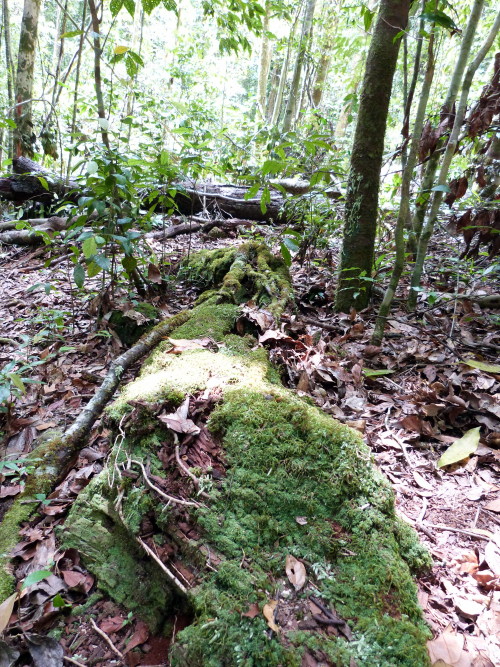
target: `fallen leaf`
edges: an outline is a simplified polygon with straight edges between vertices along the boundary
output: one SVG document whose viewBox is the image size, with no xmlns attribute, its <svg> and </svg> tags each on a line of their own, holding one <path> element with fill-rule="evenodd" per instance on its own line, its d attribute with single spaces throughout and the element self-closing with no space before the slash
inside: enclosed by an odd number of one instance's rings
<svg viewBox="0 0 500 667">
<path fill-rule="evenodd" d="M 472 359 L 467 359 L 460 362 L 474 368 L 487 372 L 495 374 L 500 374 L 500 365 L 496 364 L 491 364 Z"/>
<path fill-rule="evenodd" d="M 412 471 L 413 476 L 415 481 L 417 485 L 424 489 L 431 491 L 435 490 L 434 489 L 434 488 L 421 474 L 416 471 Z"/>
<path fill-rule="evenodd" d="M 500 553 L 497 547 L 494 542 L 489 541 L 485 548 L 484 559 L 489 567 L 489 568 L 495 575 L 500 577 Z"/>
<path fill-rule="evenodd" d="M 286 573 L 290 582 L 294 587 L 296 591 L 299 591 L 305 584 L 307 580 L 307 576 L 305 567 L 302 562 L 297 560 L 293 555 L 287 555 L 286 560 Z"/>
<path fill-rule="evenodd" d="M 297 524 L 302 525 L 307 525 L 308 522 L 306 517 L 299 516 L 294 519 L 296 520 Z"/>
<path fill-rule="evenodd" d="M 465 459 L 469 456 L 476 450 L 479 443 L 480 435 L 480 427 L 476 427 L 468 431 L 459 439 L 454 442 L 445 452 L 437 462 L 437 466 L 440 468 L 456 463 Z"/>
<path fill-rule="evenodd" d="M 459 634 L 454 631 L 450 623 L 445 630 L 441 634 L 433 640 L 429 641 L 427 645 L 432 664 L 434 665 L 439 662 L 455 667 L 460 659 L 462 655 L 464 643 L 464 636 Z"/>
<path fill-rule="evenodd" d="M 168 350 L 168 353 L 173 354 L 179 354 L 187 351 L 199 349 L 203 349 L 212 346 L 213 342 L 211 338 L 205 337 L 207 338 L 193 339 L 177 339 L 167 338 L 168 342 L 172 343 L 172 349 Z"/>
<path fill-rule="evenodd" d="M 18 596 L 18 593 L 16 592 L 3 601 L 0 605 L 0 633 L 2 633 L 7 626 L 11 617 L 14 606 Z"/>
<path fill-rule="evenodd" d="M 115 633 L 122 629 L 124 625 L 125 619 L 119 615 L 114 617 L 110 617 L 103 620 L 99 625 L 100 628 L 104 633 L 109 634 Z"/>
<path fill-rule="evenodd" d="M 133 649 L 140 645 L 145 643 L 148 639 L 150 634 L 147 625 L 141 621 L 137 621 L 136 629 L 132 635 L 123 653 L 124 655 Z"/>
<path fill-rule="evenodd" d="M 148 281 L 153 282 L 157 284 L 161 284 L 162 280 L 160 271 L 156 265 L 152 263 L 148 263 Z"/>
<path fill-rule="evenodd" d="M 271 600 L 263 606 L 263 614 L 266 619 L 269 628 L 278 634 L 280 629 L 276 624 L 274 618 L 275 612 L 278 602 L 277 600 Z"/>
<path fill-rule="evenodd" d="M 475 619 L 483 610 L 484 606 L 472 600 L 465 598 L 459 597 L 454 600 L 455 604 L 455 608 L 464 616 L 468 618 Z"/>
<path fill-rule="evenodd" d="M 259 607 L 257 603 L 251 603 L 247 611 L 242 613 L 241 615 L 248 618 L 252 619 L 259 615 L 260 611 Z"/>
<path fill-rule="evenodd" d="M 486 510 L 492 511 L 498 513 L 500 513 L 500 497 L 495 499 L 488 503 L 485 507 Z"/>
</svg>

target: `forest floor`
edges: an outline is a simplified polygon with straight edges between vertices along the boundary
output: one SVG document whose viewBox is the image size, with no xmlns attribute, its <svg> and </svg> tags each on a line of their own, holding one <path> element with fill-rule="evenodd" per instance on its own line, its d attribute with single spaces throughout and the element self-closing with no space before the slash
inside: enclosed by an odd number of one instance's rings
<svg viewBox="0 0 500 667">
<path fill-rule="evenodd" d="M 500 289 L 478 279 L 489 263 L 483 257 L 474 273 L 457 275 L 458 239 L 452 248 L 444 237 L 436 241 L 417 315 L 410 315 L 404 311 L 404 285 L 381 348 L 369 344 L 376 311 L 372 307 L 360 313 L 340 314 L 332 313 L 337 248 L 316 252 L 301 265 L 292 263 L 297 309 L 286 314 L 277 328 L 262 335 L 259 343 L 271 349 L 271 359 L 281 367 L 285 384 L 310 397 L 327 413 L 362 432 L 378 465 L 393 485 L 399 515 L 416 529 L 435 560 L 432 571 L 419 579 L 419 601 L 435 638 L 429 645 L 431 659 L 455 667 L 499 665 L 500 657 L 500 374 L 466 364 L 471 359 L 487 364 L 498 363 L 500 347 L 499 309 L 481 309 L 472 299 L 451 297 L 457 291 L 487 294 Z M 66 429 L 98 387 L 112 359 L 123 350 L 120 341 L 103 320 L 96 330 L 96 311 L 105 307 L 98 277 L 86 285 L 83 297 L 70 289 L 70 261 L 44 250 L 3 246 L 0 250 L 1 283 L 0 288 L 0 367 L 17 358 L 27 364 L 23 377 L 31 378 L 4 425 L 1 468 L 0 509 L 19 493 L 27 471 L 24 459 L 52 428 Z M 74 550 L 58 551 L 57 532 L 77 494 L 103 466 L 110 443 L 106 424 L 98 421 L 74 468 L 49 498 L 40 498 L 39 514 L 22 532 L 14 554 L 16 579 L 20 580 L 54 562 L 54 574 L 26 588 L 19 610 L 13 614 L 5 633 L 6 642 L 25 651 L 16 665 L 38 664 L 36 655 L 61 656 L 61 646 L 68 665 L 162 665 L 170 639 L 150 636 L 146 625 L 109 600 L 96 594 L 94 578 L 85 570 Z M 226 239 L 179 236 L 154 249 L 169 260 L 172 273 L 166 289 L 150 299 L 165 317 L 193 304 L 197 290 L 175 281 L 175 263 L 190 249 L 219 247 L 258 235 L 275 245 L 277 229 L 263 226 Z M 479 447 L 467 461 L 443 470 L 435 462 L 452 442 L 477 426 L 482 434 Z M 176 630 L 182 629 L 187 619 L 176 618 Z M 134 303 L 122 302 L 121 309 L 134 309 Z M 0 659 L 7 651 L 0 642 Z M 137 368 L 126 373 L 129 380 Z"/>
</svg>

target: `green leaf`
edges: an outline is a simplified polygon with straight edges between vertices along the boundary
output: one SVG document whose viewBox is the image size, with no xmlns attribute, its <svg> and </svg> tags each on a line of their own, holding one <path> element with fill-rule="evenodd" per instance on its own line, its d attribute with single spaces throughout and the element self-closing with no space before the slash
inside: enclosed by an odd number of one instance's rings
<svg viewBox="0 0 500 667">
<path fill-rule="evenodd" d="M 90 278 L 94 277 L 99 274 L 102 269 L 101 268 L 97 263 L 92 261 L 87 267 L 87 271 L 88 275 Z"/>
<path fill-rule="evenodd" d="M 442 185 L 441 183 L 441 185 L 437 185 L 432 188 L 431 191 L 438 192 L 450 193 L 450 188 L 446 185 Z"/>
<path fill-rule="evenodd" d="M 283 243 L 287 248 L 289 250 L 292 252 L 298 252 L 299 248 L 299 245 L 289 237 L 285 237 L 283 240 Z"/>
<path fill-rule="evenodd" d="M 96 254 L 97 250 L 97 245 L 94 235 L 84 240 L 82 246 L 83 255 L 86 259 L 90 259 L 94 255 Z"/>
<path fill-rule="evenodd" d="M 114 47 L 114 54 L 117 55 L 123 54 L 129 51 L 130 47 L 122 45 L 121 45 Z"/>
<path fill-rule="evenodd" d="M 496 364 L 491 364 L 472 359 L 467 359 L 460 362 L 474 368 L 490 373 L 496 374 L 500 374 L 500 365 Z"/>
<path fill-rule="evenodd" d="M 292 261 L 291 253 L 290 252 L 284 243 L 283 242 L 280 246 L 281 253 L 283 258 L 283 260 L 286 266 L 290 268 Z"/>
<path fill-rule="evenodd" d="M 386 369 L 375 369 L 363 368 L 362 371 L 366 378 L 367 377 L 374 377 L 387 375 L 391 374 L 395 372 L 394 370 Z"/>
<path fill-rule="evenodd" d="M 86 170 L 89 175 L 95 174 L 98 170 L 98 166 L 97 162 L 93 161 L 89 161 L 86 166 Z"/>
<path fill-rule="evenodd" d="M 437 462 L 437 467 L 441 468 L 461 461 L 469 456 L 477 449 L 480 438 L 480 427 L 476 427 L 468 431 L 459 439 L 454 442 L 445 452 Z"/>
<path fill-rule="evenodd" d="M 129 274 L 133 272 L 137 266 L 137 261 L 134 257 L 130 256 L 127 256 L 122 259 L 122 264 L 124 268 Z"/>
<path fill-rule="evenodd" d="M 262 167 L 262 174 L 265 175 L 271 173 L 275 174 L 282 170 L 283 165 L 282 162 L 275 160 L 266 160 Z"/>
<path fill-rule="evenodd" d="M 42 176 L 37 176 L 37 177 L 43 188 L 47 191 L 49 191 L 49 188 L 47 180 Z"/>
<path fill-rule="evenodd" d="M 85 271 L 84 267 L 80 264 L 79 263 L 75 265 L 73 273 L 73 278 L 77 287 L 81 289 L 83 287 L 85 278 Z"/>
<path fill-rule="evenodd" d="M 119 12 L 123 6 L 124 2 L 124 0 L 111 0 L 110 4 L 110 8 L 112 16 L 115 17 Z"/>
<path fill-rule="evenodd" d="M 47 578 L 52 575 L 52 572 L 48 570 L 36 570 L 38 571 L 31 572 L 25 579 L 22 586 L 21 591 L 27 588 L 33 584 L 43 580 Z"/>
<path fill-rule="evenodd" d="M 13 384 L 24 394 L 26 390 L 25 389 L 25 385 L 23 381 L 19 375 L 15 373 L 8 373 L 8 376 L 12 383 Z"/>
<path fill-rule="evenodd" d="M 103 254 L 99 254 L 94 256 L 93 261 L 102 269 L 106 271 L 110 271 L 110 262 L 108 258 Z"/>
<path fill-rule="evenodd" d="M 62 608 L 71 606 L 64 599 L 60 594 L 56 594 L 58 595 L 55 595 L 52 601 L 53 606 L 57 608 Z"/>
<path fill-rule="evenodd" d="M 135 0 L 124 0 L 124 5 L 126 9 L 132 18 L 134 18 L 135 12 Z"/>
<path fill-rule="evenodd" d="M 76 30 L 72 31 L 66 32 L 60 35 L 60 39 L 69 38 L 71 38 L 82 34 L 83 31 L 79 30 Z"/>
</svg>

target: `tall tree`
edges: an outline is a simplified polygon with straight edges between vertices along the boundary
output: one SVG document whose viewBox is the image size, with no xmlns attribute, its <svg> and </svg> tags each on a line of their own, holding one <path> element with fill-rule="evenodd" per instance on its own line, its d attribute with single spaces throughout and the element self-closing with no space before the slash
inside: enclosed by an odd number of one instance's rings
<svg viewBox="0 0 500 667">
<path fill-rule="evenodd" d="M 488 35 L 482 46 L 473 60 L 469 65 L 465 74 L 460 97 L 456 112 L 452 129 L 448 140 L 439 171 L 438 182 L 434 190 L 429 214 L 419 239 L 417 254 L 411 280 L 411 288 L 408 303 L 409 308 L 414 309 L 417 301 L 417 291 L 419 287 L 429 241 L 432 235 L 439 211 L 452 159 L 458 146 L 459 136 L 466 112 L 469 92 L 475 73 L 490 49 L 500 29 L 500 11 L 499 11 Z M 469 25 L 473 21 L 475 23 L 467 53 L 469 53 L 472 40 L 481 12 L 475 17 L 471 14 Z"/>
<path fill-rule="evenodd" d="M 386 126 L 393 79 L 399 51 L 401 32 L 406 28 L 409 10 L 409 0 L 381 0 L 367 60 L 351 157 L 347 188 L 343 245 L 335 306 L 337 310 L 348 311 L 352 305 L 358 309 L 366 307 L 371 294 L 371 278 L 377 222 L 378 195 Z"/>
<path fill-rule="evenodd" d="M 298 51 L 295 63 L 291 86 L 286 108 L 282 131 L 286 132 L 293 128 L 297 111 L 301 96 L 300 89 L 300 83 L 303 69 L 311 38 L 314 13 L 316 4 L 316 0 L 306 0 L 306 4 L 303 21 Z"/>
<path fill-rule="evenodd" d="M 32 156 L 34 152 L 32 109 L 33 90 L 36 48 L 38 31 L 38 22 L 41 4 L 41 0 L 24 0 L 24 6 L 20 34 L 15 96 L 15 117 L 17 126 L 14 139 L 14 152 L 17 157 L 23 155 Z"/>
<path fill-rule="evenodd" d="M 9 110 L 9 116 L 11 115 L 14 105 L 14 89 L 13 85 L 14 81 L 14 70 L 12 56 L 10 25 L 10 14 L 8 0 L 2 0 L 3 33 L 5 49 L 6 76 L 7 86 L 7 99 Z M 7 148 L 7 156 L 11 158 L 12 156 L 12 139 L 11 132 L 8 132 L 8 137 L 6 142 Z"/>
</svg>

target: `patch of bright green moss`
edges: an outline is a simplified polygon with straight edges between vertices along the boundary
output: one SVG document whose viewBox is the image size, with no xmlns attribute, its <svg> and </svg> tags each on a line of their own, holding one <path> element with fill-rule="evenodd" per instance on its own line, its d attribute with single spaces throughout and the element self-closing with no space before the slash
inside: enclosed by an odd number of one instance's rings
<svg viewBox="0 0 500 667">
<path fill-rule="evenodd" d="M 208 388 L 221 388 L 224 397 L 210 417 L 209 428 L 222 444 L 228 474 L 206 505 L 191 512 L 191 522 L 196 522 L 203 541 L 222 557 L 216 572 L 200 569 L 201 583 L 187 594 L 196 620 L 176 636 L 170 664 L 185 667 L 235 665 L 276 667 L 301 665 L 306 646 L 319 649 L 339 666 L 350 665 L 351 658 L 365 667 L 425 667 L 429 664 L 425 644 L 428 634 L 419 609 L 409 567 L 428 565 L 430 560 L 412 532 L 406 529 L 395 516 L 393 494 L 387 482 L 373 467 L 370 454 L 358 433 L 340 424 L 277 383 L 277 375 L 268 362 L 264 350 L 251 351 L 248 340 L 237 341 L 231 332 L 238 307 L 217 300 L 229 297 L 223 289 L 197 305 L 187 321 L 170 334 L 173 339 L 211 336 L 223 346 L 216 352 L 204 348 L 171 355 L 167 341 L 158 347 L 144 366 L 140 376 L 126 387 L 112 407 L 112 415 L 123 414 L 131 400 L 154 402 Z M 159 500 L 149 504 L 136 482 L 124 486 L 123 508 L 127 529 L 117 521 L 113 507 L 115 493 L 105 487 L 108 471 L 99 476 L 97 494 L 89 484 L 71 513 L 69 524 L 70 544 L 82 551 L 110 595 L 132 609 L 154 608 L 160 617 L 171 602 L 162 607 L 159 591 L 162 574 L 156 571 L 145 586 L 133 567 L 147 567 L 135 550 L 134 535 L 143 512 L 156 511 L 156 523 L 168 532 L 173 516 L 165 516 Z M 288 554 L 303 559 L 323 601 L 348 621 L 355 635 L 352 643 L 320 633 L 289 633 L 285 641 L 267 636 L 264 619 L 240 616 L 253 601 L 261 605 L 275 597 L 284 577 L 285 558 Z M 215 272 L 227 287 L 245 286 L 246 296 L 259 286 L 254 274 L 268 270 L 275 260 L 252 246 L 249 252 L 234 249 L 203 254 L 198 271 Z M 129 454 L 148 463 L 151 471 L 161 475 L 161 465 L 154 460 L 155 435 L 141 436 L 129 433 L 122 446 Z M 272 308 L 279 313 L 286 290 L 275 286 L 287 276 L 278 266 L 274 284 L 267 279 L 259 284 L 273 284 L 279 295 Z M 183 551 L 183 557 L 200 567 L 205 563 L 191 542 Z M 117 580 L 108 553 L 125 568 L 127 585 Z M 92 525 L 99 524 L 97 541 L 92 542 Z M 306 517 L 308 523 L 299 526 L 296 517 Z M 163 575 L 163 592 L 170 585 Z M 108 531 L 119 541 L 109 542 Z M 96 542 L 106 546 L 97 550 Z"/>
<path fill-rule="evenodd" d="M 114 506 L 116 500 L 114 490 L 109 489 L 107 474 L 101 475 L 93 479 L 73 504 L 70 520 L 66 521 L 60 534 L 64 548 L 76 548 L 81 554 L 85 565 L 97 576 L 99 588 L 147 622 L 153 632 L 158 631 L 172 608 L 173 598 L 171 591 L 164 581 L 164 574 L 154 561 L 148 558 L 135 541 L 133 535 L 137 534 L 141 517 L 140 504 L 144 503 L 143 510 L 149 508 L 152 499 L 144 489 L 135 489 L 130 500 L 127 495 L 123 504 L 123 516 L 127 524 L 123 524 Z"/>
</svg>

